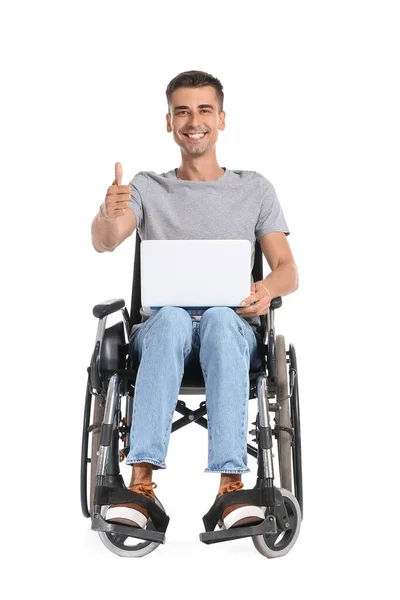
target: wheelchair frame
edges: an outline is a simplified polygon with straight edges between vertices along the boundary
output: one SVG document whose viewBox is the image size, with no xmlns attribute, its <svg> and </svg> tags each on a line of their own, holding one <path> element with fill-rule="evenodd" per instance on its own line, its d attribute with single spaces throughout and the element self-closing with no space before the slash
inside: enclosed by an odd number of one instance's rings
<svg viewBox="0 0 400 600">
<path fill-rule="evenodd" d="M 117 553 L 124 555 L 118 543 L 119 538 L 138 538 L 144 542 L 137 552 L 138 556 L 147 554 L 149 543 L 152 549 L 165 542 L 165 533 L 169 519 L 158 499 L 154 502 L 126 488 L 118 465 L 129 453 L 129 437 L 134 397 L 134 388 L 137 372 L 133 367 L 129 354 L 129 335 L 133 325 L 141 322 L 140 265 L 140 237 L 137 231 L 130 316 L 122 299 L 113 299 L 97 305 L 93 308 L 93 315 L 99 319 L 95 345 L 88 372 L 82 439 L 81 470 L 81 507 L 85 517 L 92 517 L 92 528 L 108 538 L 107 547 L 117 546 Z M 250 373 L 250 398 L 258 397 L 258 412 L 252 433 L 257 446 L 247 444 L 247 453 L 258 459 L 257 479 L 255 489 L 226 493 L 216 501 L 203 519 L 206 531 L 200 535 L 200 540 L 206 544 L 252 536 L 255 547 L 267 557 L 283 555 L 285 549 L 275 552 L 271 549 L 270 555 L 259 547 L 261 540 L 274 540 L 291 525 L 287 509 L 296 500 L 299 506 L 297 520 L 301 522 L 303 514 L 303 497 L 299 400 L 296 354 L 292 344 L 286 352 L 283 335 L 275 338 L 274 311 L 282 305 L 282 297 L 272 299 L 268 314 L 260 316 L 261 325 L 259 331 L 263 343 L 258 343 L 262 358 L 261 371 Z M 202 401 L 196 410 L 189 409 L 179 396 L 205 394 L 205 385 L 200 365 L 193 372 L 185 369 L 175 409 L 182 417 L 172 423 L 172 432 L 193 422 L 207 429 L 206 401 Z M 266 509 L 266 519 L 258 525 L 213 531 L 227 505 L 252 502 Z M 126 500 L 141 503 L 148 510 L 150 518 L 146 529 L 135 528 L 105 521 L 102 506 Z M 282 483 L 282 472 L 286 474 L 288 492 L 292 492 L 291 472 L 293 468 L 294 500 L 274 486 L 273 453 L 273 435 L 277 440 Z M 254 282 L 263 279 L 262 253 L 260 245 L 256 240 L 253 273 Z M 123 320 L 106 329 L 107 316 L 120 310 Z M 279 395 L 279 368 L 282 381 L 289 362 L 289 395 L 285 384 Z M 90 511 L 88 505 L 87 466 L 91 462 Z M 125 417 L 121 418 L 120 395 L 126 396 Z M 280 423 L 281 408 L 287 408 L 286 423 Z M 89 433 L 93 435 L 91 457 L 88 457 Z M 96 398 L 92 425 L 90 421 L 93 394 Z M 271 429 L 269 412 L 275 413 L 275 427 Z M 285 465 L 281 466 L 281 453 L 285 458 Z M 277 346 L 281 358 L 277 361 L 276 350 Z M 125 444 L 119 451 L 119 439 Z M 289 535 L 286 545 L 293 542 Z M 270 402 L 276 396 L 277 402 Z"/>
</svg>

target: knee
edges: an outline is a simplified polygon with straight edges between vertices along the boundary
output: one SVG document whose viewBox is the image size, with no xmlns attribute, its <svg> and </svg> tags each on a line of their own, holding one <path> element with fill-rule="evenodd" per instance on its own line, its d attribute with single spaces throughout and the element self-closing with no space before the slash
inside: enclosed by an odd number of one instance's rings
<svg viewBox="0 0 400 600">
<path fill-rule="evenodd" d="M 237 313 L 229 307 L 221 306 L 223 307 L 213 307 L 206 310 L 203 314 L 200 321 L 200 328 L 210 325 L 214 330 L 214 327 L 219 328 L 225 328 L 234 325 L 237 327 L 239 319 Z"/>
<path fill-rule="evenodd" d="M 164 306 L 158 310 L 157 314 L 165 320 L 175 322 L 179 320 L 186 321 L 191 321 L 191 317 L 187 311 L 180 307 L 174 306 Z"/>
<path fill-rule="evenodd" d="M 190 316 L 187 311 L 179 307 L 171 306 L 165 306 L 158 310 L 157 316 L 158 326 L 167 332 L 176 332 L 177 330 L 191 333 L 192 329 L 192 321 Z"/>
</svg>

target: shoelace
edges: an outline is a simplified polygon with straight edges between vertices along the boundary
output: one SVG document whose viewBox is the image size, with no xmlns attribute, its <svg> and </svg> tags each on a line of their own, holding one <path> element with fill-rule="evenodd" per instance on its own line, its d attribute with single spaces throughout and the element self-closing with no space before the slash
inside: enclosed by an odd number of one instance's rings
<svg viewBox="0 0 400 600">
<path fill-rule="evenodd" d="M 233 481 L 235 482 L 231 482 L 223 487 L 219 492 L 217 496 L 218 499 L 223 493 L 230 492 L 239 490 L 243 488 L 244 487 L 244 483 L 240 481 Z"/>
<path fill-rule="evenodd" d="M 149 498 L 154 500 L 155 495 L 153 491 L 154 488 L 157 488 L 157 484 L 154 482 L 150 482 L 148 483 L 139 483 L 129 487 L 128 489 L 137 493 L 139 493 L 143 494 Z"/>
</svg>

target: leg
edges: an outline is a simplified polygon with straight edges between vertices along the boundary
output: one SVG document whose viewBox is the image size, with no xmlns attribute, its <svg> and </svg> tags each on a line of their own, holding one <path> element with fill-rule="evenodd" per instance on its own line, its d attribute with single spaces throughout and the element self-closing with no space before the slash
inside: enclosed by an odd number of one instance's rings
<svg viewBox="0 0 400 600">
<path fill-rule="evenodd" d="M 200 321 L 200 361 L 206 384 L 206 396 L 208 420 L 209 444 L 208 467 L 204 472 L 216 472 L 228 475 L 250 472 L 247 466 L 247 432 L 248 422 L 249 376 L 250 367 L 254 369 L 260 368 L 260 361 L 257 351 L 257 339 L 250 325 L 233 310 L 228 307 L 214 307 L 205 311 Z M 230 481 L 240 481 L 240 477 L 230 478 Z"/>
<path fill-rule="evenodd" d="M 150 468 L 166 468 L 165 459 L 172 426 L 172 420 L 177 401 L 185 365 L 188 361 L 192 351 L 192 323 L 190 315 L 183 308 L 166 306 L 162 308 L 148 319 L 133 335 L 129 345 L 134 364 L 139 365 L 136 381 L 130 441 L 130 450 L 125 464 L 138 465 L 136 473 L 143 481 L 143 475 L 148 478 Z"/>
<path fill-rule="evenodd" d="M 244 488 L 240 474 L 250 471 L 247 467 L 247 440 L 249 385 L 249 374 L 250 368 L 257 370 L 262 366 L 258 353 L 256 336 L 250 325 L 234 311 L 227 307 L 217 307 L 205 311 L 200 322 L 200 360 L 206 382 L 206 395 L 209 436 L 209 456 L 207 472 L 221 472 L 220 484 L 217 496 Z M 233 504 L 225 509 L 221 516 L 220 527 L 228 528 L 260 523 L 265 517 L 261 507 L 243 504 Z"/>
<path fill-rule="evenodd" d="M 130 451 L 125 462 L 133 466 L 129 489 L 137 493 L 142 494 L 155 501 L 156 499 L 153 488 L 158 486 L 152 481 L 152 469 L 166 468 L 165 459 L 172 426 L 172 420 L 184 371 L 184 366 L 190 358 L 192 351 L 192 321 L 188 313 L 179 307 L 163 307 L 139 327 L 134 330 L 129 341 L 129 349 L 135 366 L 138 367 L 136 380 L 130 440 Z M 109 506 L 106 516 L 107 521 L 138 527 L 145 527 L 149 517 L 147 509 L 135 503 L 122 503 Z"/>
<path fill-rule="evenodd" d="M 129 487 L 133 487 L 135 484 L 144 483 L 152 483 L 152 478 L 153 464 L 144 462 L 142 463 L 137 463 L 132 465 L 132 470 L 131 479 Z"/>
</svg>

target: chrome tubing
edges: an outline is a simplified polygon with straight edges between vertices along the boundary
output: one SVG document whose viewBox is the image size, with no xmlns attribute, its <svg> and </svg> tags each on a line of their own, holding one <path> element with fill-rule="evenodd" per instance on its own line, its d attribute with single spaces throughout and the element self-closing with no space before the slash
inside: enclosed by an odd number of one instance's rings
<svg viewBox="0 0 400 600">
<path fill-rule="evenodd" d="M 263 375 L 258 378 L 257 392 L 259 416 L 259 428 L 265 428 L 270 431 L 268 437 L 271 441 L 272 446 L 272 439 L 270 423 L 269 410 L 268 396 L 267 381 L 265 375 Z M 274 475 L 272 451 L 272 448 L 264 448 L 261 446 L 264 470 L 264 479 L 273 479 Z M 261 440 L 259 440 L 260 444 Z M 260 436 L 261 438 L 261 431 Z"/>
<path fill-rule="evenodd" d="M 116 406 L 118 399 L 119 375 L 115 374 L 110 377 L 107 392 L 105 409 L 102 427 L 102 433 L 103 431 L 103 427 L 111 426 L 112 427 L 116 410 Z M 106 474 L 106 467 L 108 459 L 109 447 L 109 442 L 108 445 L 100 445 L 96 476 L 99 477 L 104 477 Z"/>
</svg>

